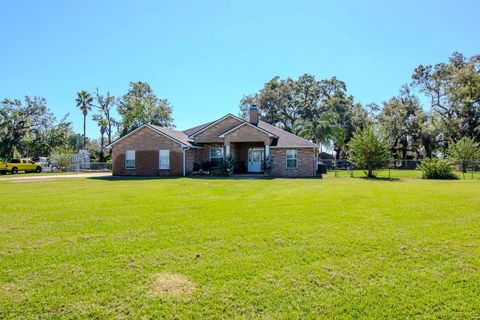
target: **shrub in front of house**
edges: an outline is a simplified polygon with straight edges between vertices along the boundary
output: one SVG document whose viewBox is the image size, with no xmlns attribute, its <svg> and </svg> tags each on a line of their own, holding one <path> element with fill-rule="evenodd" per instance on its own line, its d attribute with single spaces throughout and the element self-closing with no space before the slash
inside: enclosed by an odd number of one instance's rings
<svg viewBox="0 0 480 320">
<path fill-rule="evenodd" d="M 220 167 L 221 171 L 221 174 L 225 176 L 231 175 L 233 172 L 234 167 L 235 163 L 231 156 L 228 157 L 222 160 Z"/>
<path fill-rule="evenodd" d="M 267 157 L 263 163 L 262 165 L 265 176 L 270 176 L 272 171 L 274 167 L 273 165 L 273 161 L 269 158 L 271 157 Z"/>
<path fill-rule="evenodd" d="M 419 167 L 423 171 L 422 178 L 425 179 L 441 179 L 448 180 L 459 179 L 453 172 L 452 165 L 449 161 L 440 159 L 425 159 Z"/>
</svg>

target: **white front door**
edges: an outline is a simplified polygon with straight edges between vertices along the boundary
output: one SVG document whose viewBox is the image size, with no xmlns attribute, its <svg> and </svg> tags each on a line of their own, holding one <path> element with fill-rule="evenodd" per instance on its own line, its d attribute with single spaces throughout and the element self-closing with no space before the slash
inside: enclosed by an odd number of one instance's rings
<svg viewBox="0 0 480 320">
<path fill-rule="evenodd" d="M 264 152 L 263 148 L 250 148 L 248 154 L 248 172 L 262 172 L 262 164 L 264 157 Z"/>
</svg>

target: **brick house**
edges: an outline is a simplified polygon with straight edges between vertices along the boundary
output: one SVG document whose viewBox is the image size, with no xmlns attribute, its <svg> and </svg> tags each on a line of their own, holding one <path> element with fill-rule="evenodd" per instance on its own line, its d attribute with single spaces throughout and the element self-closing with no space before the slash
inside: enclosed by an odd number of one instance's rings
<svg viewBox="0 0 480 320">
<path fill-rule="evenodd" d="M 317 146 L 309 141 L 260 120 L 256 106 L 251 106 L 246 120 L 230 114 L 216 120 L 182 131 L 146 124 L 111 143 L 113 175 L 185 176 L 201 169 L 216 172 L 224 159 L 229 158 L 234 162 L 233 174 L 258 174 L 263 173 L 264 160 L 269 159 L 273 166 L 270 175 L 278 177 L 311 177 L 316 175 L 316 168 Z"/>
</svg>

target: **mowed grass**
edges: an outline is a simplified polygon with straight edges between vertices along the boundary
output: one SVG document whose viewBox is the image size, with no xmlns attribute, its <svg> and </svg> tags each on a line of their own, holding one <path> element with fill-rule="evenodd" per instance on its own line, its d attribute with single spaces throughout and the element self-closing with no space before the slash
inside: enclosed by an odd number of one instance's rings
<svg viewBox="0 0 480 320">
<path fill-rule="evenodd" d="M 336 179 L 328 176 L 324 179 L 235 180 L 231 179 L 64 179 L 21 182 L 0 180 L 0 318 L 101 318 L 124 319 L 155 318 L 264 318 L 268 319 L 315 318 L 479 318 L 480 312 L 480 180 L 436 181 L 405 179 L 390 181 L 355 179 Z M 180 281 L 175 291 L 160 283 L 162 279 Z"/>
</svg>

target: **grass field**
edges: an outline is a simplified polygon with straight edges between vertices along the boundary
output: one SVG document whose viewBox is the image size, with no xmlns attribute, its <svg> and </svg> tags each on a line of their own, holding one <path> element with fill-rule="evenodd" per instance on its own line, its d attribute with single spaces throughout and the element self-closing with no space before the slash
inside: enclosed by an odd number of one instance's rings
<svg viewBox="0 0 480 320">
<path fill-rule="evenodd" d="M 418 179 L 402 179 L 391 181 L 356 179 L 335 179 L 329 175 L 324 179 L 235 180 L 231 179 L 65 179 L 19 182 L 0 180 L 0 319 L 21 318 L 110 318 L 115 319 L 166 318 L 226 318 L 230 317 L 278 319 L 305 318 L 480 318 L 480 180 L 430 181 Z"/>
<path fill-rule="evenodd" d="M 404 179 L 402 178 L 411 179 L 421 179 L 422 175 L 422 170 L 416 170 L 394 169 L 391 170 L 385 169 L 375 171 L 376 177 L 383 179 Z M 366 175 L 364 170 L 356 170 L 350 171 L 343 169 L 335 171 L 336 170 L 329 170 L 328 173 L 329 176 L 340 178 L 348 178 L 352 177 L 356 178 L 365 177 Z M 463 173 L 460 171 L 454 171 L 454 173 L 459 179 L 466 180 L 480 180 L 480 171 L 478 171 Z"/>
</svg>

